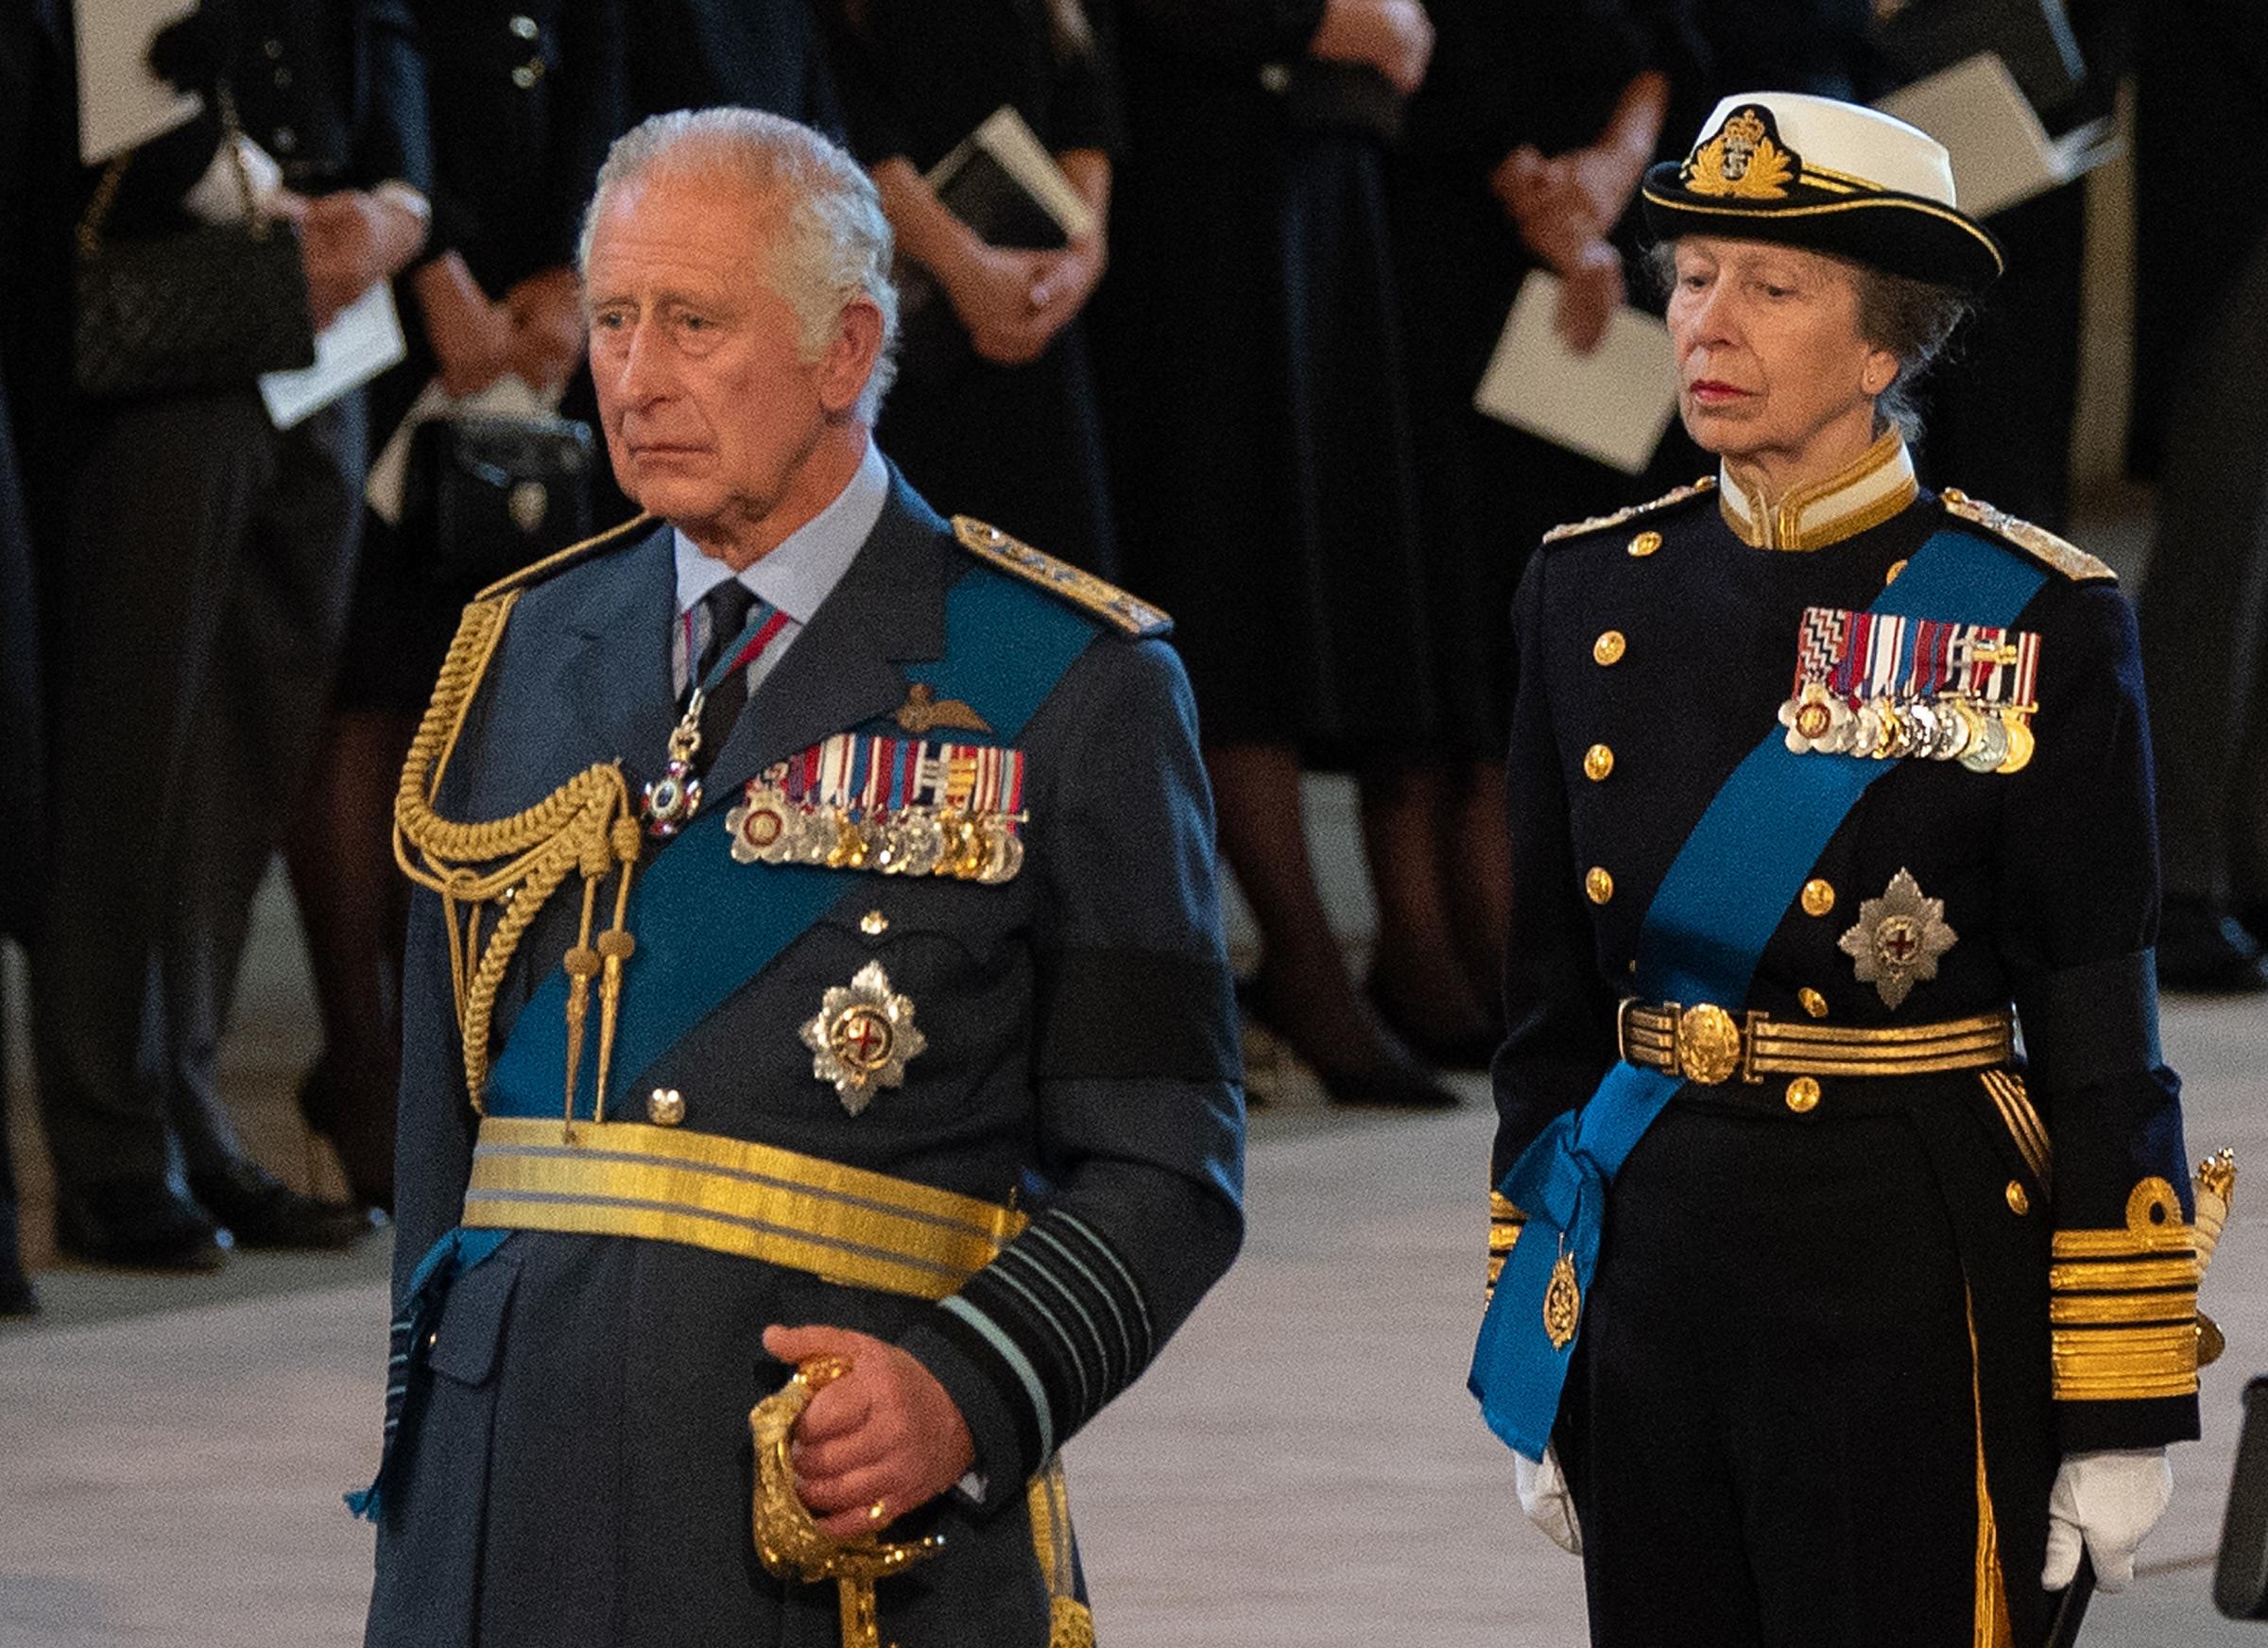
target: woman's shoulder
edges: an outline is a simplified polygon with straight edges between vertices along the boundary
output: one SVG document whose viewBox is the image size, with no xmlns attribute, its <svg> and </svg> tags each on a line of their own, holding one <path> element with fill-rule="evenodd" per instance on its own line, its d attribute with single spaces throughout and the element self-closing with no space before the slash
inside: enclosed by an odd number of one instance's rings
<svg viewBox="0 0 2268 1648">
<path fill-rule="evenodd" d="M 2063 580 L 2070 583 L 2117 585 L 2117 573 L 2106 563 L 2053 533 L 1950 487 L 1938 494 L 1938 502 L 1947 513 L 2041 566 Z"/>
<path fill-rule="evenodd" d="M 1546 546 L 1564 543 L 1632 524 L 1658 518 L 1666 519 L 1698 500 L 1712 495 L 1717 484 L 1715 476 L 1706 475 L 1690 484 L 1679 487 L 1656 499 L 1605 514 L 1555 526 L 1545 533 L 1540 542 Z"/>
</svg>

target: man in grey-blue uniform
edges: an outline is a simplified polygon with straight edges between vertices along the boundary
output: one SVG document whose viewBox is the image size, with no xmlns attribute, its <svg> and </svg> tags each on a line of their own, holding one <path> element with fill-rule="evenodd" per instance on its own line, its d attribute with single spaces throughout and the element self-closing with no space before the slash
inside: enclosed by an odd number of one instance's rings
<svg viewBox="0 0 2268 1648">
<path fill-rule="evenodd" d="M 600 178 L 581 251 L 600 407 L 616 472 L 651 516 L 503 582 L 469 608 L 404 774 L 396 818 L 403 863 L 421 884 L 406 987 L 395 1331 L 386 1465 L 359 1506 L 380 1523 L 371 1644 L 836 1643 L 836 1588 L 774 1575 L 751 1541 L 751 1409 L 803 1365 L 830 1370 L 796 1428 L 794 1489 L 826 1536 L 944 1543 L 875 1594 L 884 1632 L 922 1647 L 1091 1641 L 1057 1451 L 1143 1370 L 1239 1244 L 1242 1107 L 1206 793 L 1187 689 L 1156 611 L 977 523 L 938 519 L 871 444 L 895 320 L 888 227 L 854 163 L 799 125 L 737 109 L 655 117 L 618 142 Z"/>
</svg>

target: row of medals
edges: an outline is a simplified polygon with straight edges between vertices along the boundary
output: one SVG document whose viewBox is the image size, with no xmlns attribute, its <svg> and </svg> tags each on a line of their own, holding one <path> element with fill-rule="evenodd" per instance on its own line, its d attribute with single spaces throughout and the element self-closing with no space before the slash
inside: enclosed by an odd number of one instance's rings
<svg viewBox="0 0 2268 1648">
<path fill-rule="evenodd" d="M 738 863 L 791 864 L 910 876 L 939 876 L 997 885 L 1014 878 L 1023 864 L 1024 847 L 1016 830 L 1022 816 L 995 813 L 972 814 L 947 808 L 908 806 L 859 815 L 844 808 L 798 802 L 778 786 L 759 780 L 746 785 L 743 801 L 727 814 L 731 856 Z"/>
<path fill-rule="evenodd" d="M 1881 698 L 1853 708 L 1814 681 L 1786 706 L 1781 721 L 1817 751 L 1881 760 L 1911 758 L 1958 762 L 1971 772 L 2011 774 L 2021 770 L 2033 757 L 2036 740 L 2024 710 L 1986 706 L 1960 696 L 1901 700 Z"/>
</svg>

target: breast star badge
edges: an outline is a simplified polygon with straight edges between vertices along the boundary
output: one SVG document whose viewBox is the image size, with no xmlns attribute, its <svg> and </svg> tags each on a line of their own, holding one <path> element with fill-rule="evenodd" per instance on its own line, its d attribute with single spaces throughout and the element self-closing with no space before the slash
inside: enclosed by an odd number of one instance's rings
<svg viewBox="0 0 2268 1648">
<path fill-rule="evenodd" d="M 1944 920 L 1944 901 L 1924 897 L 1911 872 L 1901 867 L 1881 897 L 1864 901 L 1857 922 L 1839 938 L 1839 948 L 1854 958 L 1857 981 L 1874 984 L 1886 1005 L 1894 1009 L 1902 1004 L 1916 982 L 1936 977 L 1938 959 L 1957 942 L 1957 935 Z"/>
<path fill-rule="evenodd" d="M 814 1077 L 833 1083 L 850 1115 L 861 1114 L 878 1089 L 902 1087 L 907 1062 L 926 1049 L 926 1039 L 914 1025 L 915 1004 L 906 996 L 895 993 L 882 965 L 870 961 L 859 970 L 849 987 L 827 989 L 819 1012 L 800 1028 L 799 1039 L 814 1053 Z"/>
</svg>

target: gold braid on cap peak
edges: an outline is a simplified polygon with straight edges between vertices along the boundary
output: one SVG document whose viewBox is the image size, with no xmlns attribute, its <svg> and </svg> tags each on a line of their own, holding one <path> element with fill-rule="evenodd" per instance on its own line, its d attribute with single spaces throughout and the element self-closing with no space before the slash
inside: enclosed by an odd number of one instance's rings
<svg viewBox="0 0 2268 1648">
<path fill-rule="evenodd" d="M 520 592 L 512 589 L 467 607 L 404 765 L 394 810 L 393 852 L 405 876 L 440 896 L 449 938 L 451 973 L 470 1101 L 478 1112 L 490 1064 L 490 1030 L 495 996 L 522 936 L 570 871 L 580 871 L 584 891 L 578 938 L 562 962 L 571 981 L 567 1005 L 566 1112 L 570 1125 L 593 977 L 602 975 L 595 1120 L 602 1120 L 625 964 L 636 946 L 624 922 L 632 871 L 640 852 L 640 830 L 619 763 L 597 764 L 576 775 L 533 806 L 502 820 L 466 824 L 443 818 L 433 808 L 451 754 Z M 611 869 L 616 873 L 612 927 L 593 938 L 598 886 Z M 494 903 L 502 911 L 484 944 L 480 931 L 484 908 Z"/>
</svg>

